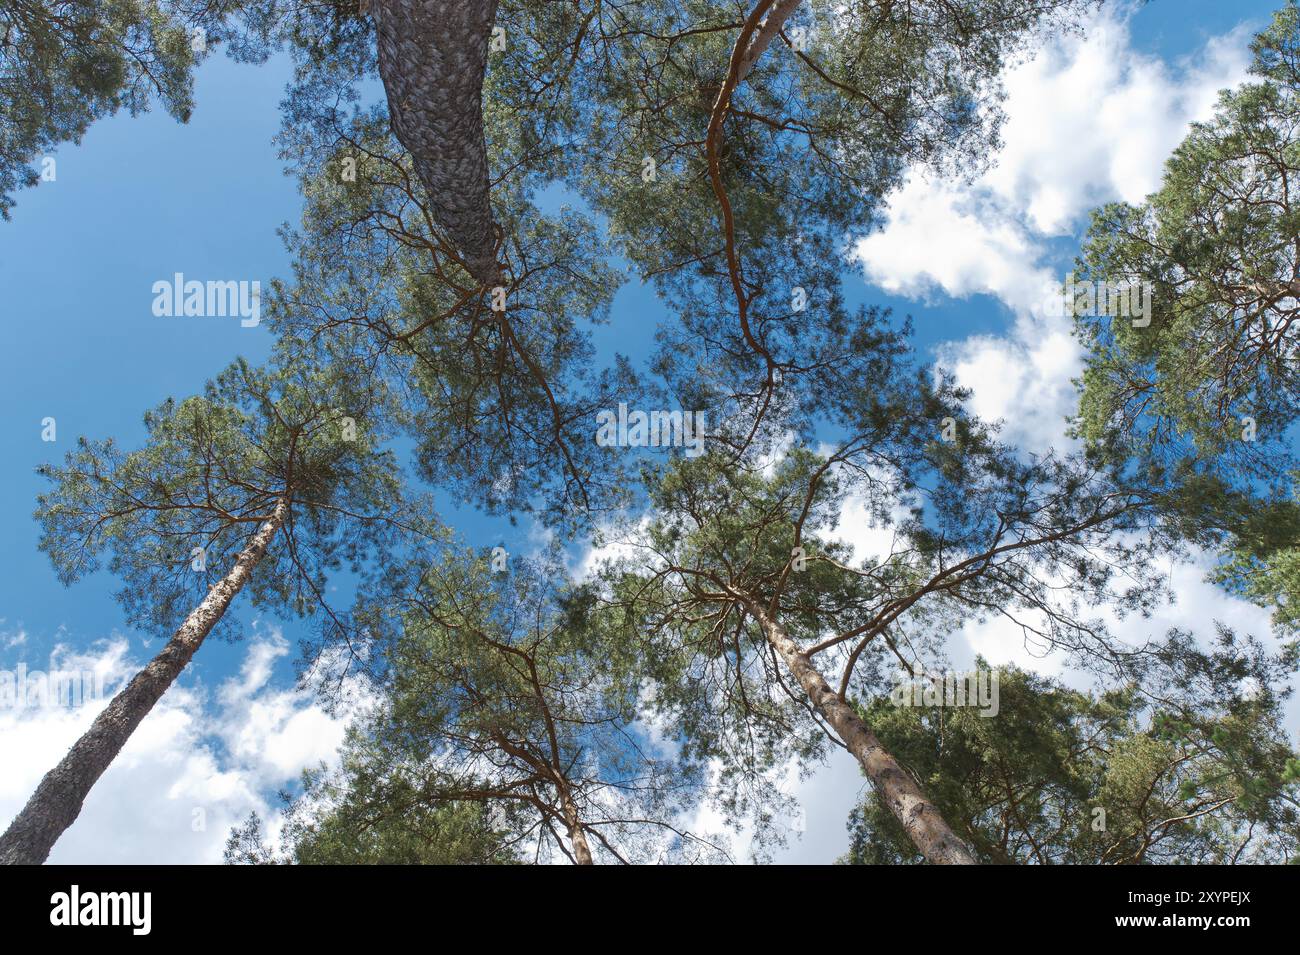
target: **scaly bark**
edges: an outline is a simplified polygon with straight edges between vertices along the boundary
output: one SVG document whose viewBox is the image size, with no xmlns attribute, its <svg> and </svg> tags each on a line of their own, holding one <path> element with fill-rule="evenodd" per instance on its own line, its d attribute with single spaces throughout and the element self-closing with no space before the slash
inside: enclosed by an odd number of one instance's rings
<svg viewBox="0 0 1300 955">
<path fill-rule="evenodd" d="M 58 838 L 75 821 L 91 788 L 112 762 L 140 723 L 178 676 L 246 583 L 288 515 L 289 501 L 281 497 L 267 521 L 261 525 L 228 572 L 189 615 L 158 655 L 119 692 L 54 769 L 45 775 L 32 797 L 0 838 L 0 864 L 39 864 L 45 861 Z"/>
<path fill-rule="evenodd" d="M 796 678 L 817 711 L 841 738 L 917 847 L 931 864 L 977 864 L 977 860 L 914 780 L 884 747 L 861 716 L 835 693 L 798 644 L 755 602 L 733 591 L 758 622 L 767 640 Z"/>
<path fill-rule="evenodd" d="M 391 125 L 396 137 L 411 154 L 416 174 L 424 186 L 433 217 L 455 245 L 473 276 L 487 286 L 502 281 L 495 253 L 496 226 L 489 199 L 488 167 L 482 112 L 482 87 L 487 64 L 488 46 L 498 0 L 373 0 L 371 6 L 378 37 L 378 68 L 387 94 Z"/>
</svg>

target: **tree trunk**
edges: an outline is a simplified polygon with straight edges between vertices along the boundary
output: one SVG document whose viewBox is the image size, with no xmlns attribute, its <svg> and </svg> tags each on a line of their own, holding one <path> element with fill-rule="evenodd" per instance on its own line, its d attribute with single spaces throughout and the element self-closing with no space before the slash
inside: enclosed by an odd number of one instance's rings
<svg viewBox="0 0 1300 955">
<path fill-rule="evenodd" d="M 115 758 L 141 721 L 169 688 L 245 584 L 287 516 L 288 499 L 280 499 L 268 520 L 259 528 L 227 574 L 192 611 L 158 655 L 119 692 L 55 768 L 45 775 L 32 797 L 0 838 L 0 864 L 43 864 L 57 839 L 75 821 L 91 788 Z"/>
<path fill-rule="evenodd" d="M 561 789 L 560 797 L 563 811 L 575 858 L 577 865 L 593 865 L 594 861 L 576 807 L 566 790 Z"/>
<path fill-rule="evenodd" d="M 736 86 L 746 78 L 770 43 L 781 31 L 785 23 L 800 5 L 803 0 L 776 0 L 769 7 L 762 19 L 758 28 L 752 35 L 747 47 L 741 56 L 737 70 Z"/>
<path fill-rule="evenodd" d="M 884 747 L 861 716 L 835 693 L 811 661 L 778 623 L 770 618 L 757 603 L 742 597 L 745 606 L 758 621 L 768 641 L 785 662 L 817 710 L 841 738 L 914 843 L 929 862 L 937 864 L 978 864 L 970 850 L 956 835 L 915 781 Z"/>
<path fill-rule="evenodd" d="M 496 228 L 489 199 L 488 168 L 482 111 L 482 88 L 497 0 L 374 0 L 371 6 L 378 37 L 378 68 L 386 90 L 392 131 L 411 155 L 415 172 L 424 187 L 434 220 L 446 231 L 474 277 L 487 286 L 501 282 L 495 251 Z"/>
</svg>

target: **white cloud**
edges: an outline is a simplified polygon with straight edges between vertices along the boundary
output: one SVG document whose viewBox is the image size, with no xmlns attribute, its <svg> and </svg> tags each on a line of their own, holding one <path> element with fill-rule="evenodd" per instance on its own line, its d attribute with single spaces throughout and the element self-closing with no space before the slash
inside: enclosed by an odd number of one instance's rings
<svg viewBox="0 0 1300 955">
<path fill-rule="evenodd" d="M 1208 40 L 1202 49 L 1176 66 L 1134 50 L 1127 10 L 1109 5 L 1093 16 L 1082 36 L 1066 36 L 1046 46 L 1037 56 L 1007 73 L 1007 117 L 997 165 L 984 176 L 983 184 L 1010 209 L 1020 210 L 1032 233 L 1045 236 L 1069 234 L 1092 206 L 1115 199 L 1136 203 L 1158 187 L 1163 163 L 1186 132 L 1189 123 L 1210 114 L 1219 90 L 1244 79 L 1251 30 L 1243 25 L 1227 35 Z"/>
<path fill-rule="evenodd" d="M 274 663 L 288 653 L 288 644 L 278 632 L 260 633 L 250 640 L 240 673 L 210 690 L 183 675 L 147 716 L 87 798 L 81 815 L 53 848 L 51 863 L 219 863 L 229 828 L 255 809 L 276 827 L 274 791 L 292 783 L 304 767 L 334 762 L 349 714 L 327 715 L 310 689 L 274 687 L 271 680 Z M 140 661 L 128 659 L 128 640 L 119 637 L 78 655 L 60 648 L 50 668 L 95 670 L 108 678 L 105 699 L 76 708 L 17 708 L 0 711 L 0 800 L 0 818 L 5 824 L 18 812 L 41 778 L 88 726 L 116 690 L 138 669 Z"/>
<path fill-rule="evenodd" d="M 1216 562 L 1212 553 L 1200 551 L 1164 567 L 1151 567 L 1152 579 L 1166 574 L 1172 599 L 1154 609 L 1150 616 L 1131 614 L 1121 618 L 1111 607 L 1099 608 L 1096 614 L 1108 626 L 1114 645 L 1134 648 L 1158 642 L 1174 629 L 1191 633 L 1207 650 L 1217 636 L 1216 622 L 1232 627 L 1239 635 L 1252 635 L 1276 652 L 1282 643 L 1272 630 L 1269 610 L 1233 596 L 1209 580 Z M 1070 667 L 1065 655 L 1000 615 L 992 615 L 983 621 L 968 621 L 950 643 L 950 653 L 957 668 L 971 667 L 977 654 L 994 666 L 1009 664 L 1047 676 L 1057 677 L 1080 689 L 1092 684 L 1093 678 Z M 1286 707 L 1286 727 L 1293 737 L 1300 737 L 1300 706 L 1294 700 Z M 1016 613 L 1016 617 L 1035 627 L 1042 623 L 1041 615 Z"/>
<path fill-rule="evenodd" d="M 1092 208 L 1111 200 L 1140 201 L 1158 186 L 1163 164 L 1192 121 L 1210 116 L 1218 91 L 1245 79 L 1250 31 L 1246 26 L 1206 42 L 1200 52 L 1175 65 L 1134 50 L 1130 29 L 1131 9 L 1107 7 L 1091 17 L 1082 34 L 1049 38 L 1035 57 L 1010 69 L 1006 77 L 1004 143 L 994 166 L 970 184 L 935 181 L 915 171 L 892 198 L 886 227 L 861 242 L 856 251 L 869 280 L 889 292 L 923 300 L 990 294 L 1010 309 L 1016 319 L 1006 335 L 973 337 L 941 347 L 938 358 L 975 392 L 970 410 L 984 418 L 1005 421 L 1005 437 L 1029 450 L 1064 444 L 1064 420 L 1075 406 L 1072 379 L 1081 369 L 1081 354 L 1067 318 L 1044 307 L 1065 279 L 1049 245 L 1053 238 L 1081 233 Z"/>
<path fill-rule="evenodd" d="M 920 172 L 913 172 L 889 200 L 890 211 L 886 227 L 862 240 L 856 251 L 870 280 L 889 292 L 923 299 L 940 291 L 954 297 L 981 293 L 994 294 L 1014 307 L 1025 307 L 1042 298 L 1042 290 L 1051 280 L 1050 271 L 1036 264 L 1039 254 L 1032 237 L 1012 208 L 1007 208 L 982 179 L 967 187 L 928 179 Z"/>
</svg>

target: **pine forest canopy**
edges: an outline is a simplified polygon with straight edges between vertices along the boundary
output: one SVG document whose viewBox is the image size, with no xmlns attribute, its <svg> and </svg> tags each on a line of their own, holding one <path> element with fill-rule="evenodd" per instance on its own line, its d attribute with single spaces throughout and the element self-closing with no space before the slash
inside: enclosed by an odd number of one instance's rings
<svg viewBox="0 0 1300 955">
<path fill-rule="evenodd" d="M 1300 858 L 1300 763 L 1281 714 L 1299 659 L 1300 506 L 1291 452 L 1300 235 L 1289 202 L 1300 124 L 1300 9 L 1289 1 L 1254 42 L 1251 81 L 1221 94 L 1212 120 L 1193 125 L 1150 198 L 1097 209 L 1076 265 L 1082 278 L 1152 285 L 1150 323 L 1080 315 L 1076 332 L 1087 353 L 1072 436 L 1061 450 L 1031 454 L 970 412 L 970 392 L 915 347 L 910 321 L 876 305 L 850 305 L 848 248 L 882 224 L 888 197 L 918 168 L 955 181 L 981 173 L 1000 146 L 1004 71 L 1049 36 L 1080 28 L 1089 0 L 759 0 L 743 3 L 649 0 L 386 0 L 52 3 L 0 0 L 0 212 L 38 178 L 31 163 L 106 115 L 158 101 L 181 121 L 192 112 L 193 71 L 212 47 L 253 63 L 281 53 L 294 65 L 276 145 L 303 198 L 301 221 L 282 231 L 292 263 L 262 303 L 276 346 L 263 367 L 239 360 L 191 395 L 148 411 L 140 447 L 89 437 L 44 474 L 40 546 L 65 584 L 107 569 L 131 623 L 168 641 L 48 774 L 0 840 L 0 861 L 42 862 L 122 746 L 211 633 L 240 635 L 238 603 L 305 624 L 304 677 L 335 703 L 348 674 L 368 696 L 333 766 L 306 767 L 275 832 L 255 813 L 229 835 L 227 862 L 266 864 L 732 862 L 729 835 L 746 832 L 758 859 L 779 847 L 790 807 L 780 779 L 846 749 L 870 785 L 850 820 L 847 863 L 1274 863 Z M 1091 691 L 1013 668 L 997 668 L 998 714 L 893 705 L 895 683 L 945 674 L 963 626 L 992 623 L 1063 658 Z M 1177 569 L 1203 549 L 1217 555 L 1216 580 L 1273 612 L 1275 634 L 1250 634 L 1210 621 L 1196 634 L 1158 624 Z M 549 542 L 523 557 L 458 537 L 431 503 L 439 494 L 528 525 Z M 639 280 L 664 311 L 651 354 L 607 354 L 619 289 Z M 847 514 L 861 514 L 884 543 L 868 554 L 850 542 Z M 704 443 L 677 442 L 694 422 Z"/>
</svg>

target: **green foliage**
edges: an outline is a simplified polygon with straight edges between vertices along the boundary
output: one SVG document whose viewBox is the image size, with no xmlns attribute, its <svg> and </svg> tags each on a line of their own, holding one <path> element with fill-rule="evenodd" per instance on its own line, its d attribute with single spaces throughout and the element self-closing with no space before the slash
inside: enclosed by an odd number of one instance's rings
<svg viewBox="0 0 1300 955">
<path fill-rule="evenodd" d="M 1281 699 L 1268 686 L 1292 673 L 1293 663 L 1268 660 L 1257 647 L 1224 632 L 1213 652 L 1199 652 L 1184 636 L 1176 635 L 1149 661 L 1139 680 L 1099 694 L 1084 693 L 1016 668 L 999 668 L 999 708 L 996 717 L 983 717 L 976 708 L 902 707 L 879 697 L 862 708 L 884 743 L 918 779 L 944 815 L 984 862 L 995 864 L 1285 863 L 1300 855 L 1300 818 L 1294 753 L 1282 728 Z M 900 826 L 874 794 L 869 794 L 850 817 L 851 849 L 841 861 L 856 864 L 896 864 L 922 861 Z"/>
<path fill-rule="evenodd" d="M 297 261 L 294 282 L 275 289 L 271 309 L 296 360 L 343 361 L 402 381 L 422 474 L 497 512 L 536 510 L 551 523 L 579 523 L 628 499 L 624 469 L 590 442 L 595 413 L 643 394 L 624 360 L 593 372 L 586 323 L 603 322 L 622 277 L 609 264 L 615 250 L 656 286 L 677 315 L 657 363 L 674 405 L 708 409 L 740 430 L 780 409 L 843 338 L 836 261 L 846 229 L 868 226 L 880 199 L 910 160 L 970 166 L 997 137 L 997 72 L 1035 26 L 1082 6 L 1065 0 L 986 0 L 960 5 L 930 2 L 882 9 L 815 4 L 811 52 L 773 48 L 738 91 L 722 157 L 736 239 L 748 257 L 747 316 L 718 323 L 735 308 L 723 258 L 723 233 L 702 140 L 739 26 L 735 13 L 704 4 L 562 5 L 523 1 L 498 8 L 507 48 L 491 56 L 484 102 L 495 212 L 503 232 L 501 255 L 508 272 L 504 312 L 491 312 L 490 292 L 470 280 L 433 222 L 407 158 L 388 131 L 386 109 L 364 106 L 363 85 L 376 74 L 369 25 L 325 9 L 299 7 L 281 30 L 299 63 L 281 141 L 309 200 L 302 228 L 288 237 Z M 536 208 L 540 189 L 560 184 L 582 197 L 603 224 L 572 211 L 543 215 Z M 790 289 L 797 284 L 828 304 L 830 331 L 789 312 Z M 656 158 L 660 171 L 652 182 L 642 177 L 644 157 Z M 343 164 L 354 161 L 356 179 L 344 178 Z M 852 343 L 868 353 L 880 340 Z"/>
<path fill-rule="evenodd" d="M 1102 606 L 1146 613 L 1164 597 L 1160 577 L 1149 570 L 1150 544 L 1136 548 L 1125 531 L 1148 531 L 1144 501 L 1078 459 L 1022 461 L 978 422 L 962 418 L 954 391 L 912 368 L 905 355 L 871 355 L 877 374 L 869 378 L 848 372 L 863 357 L 843 348 L 839 361 L 817 370 L 835 385 L 816 389 L 845 431 L 817 454 L 796 445 L 773 457 L 719 447 L 695 459 L 680 458 L 648 475 L 651 508 L 644 520 L 610 536 L 615 556 L 605 565 L 593 625 L 620 630 L 636 641 L 656 678 L 649 704 L 681 734 L 691 755 L 718 761 L 730 814 L 754 816 L 764 838 L 781 804 L 764 777 L 788 759 L 808 761 L 821 756 L 828 732 L 776 654 L 758 611 L 763 610 L 818 666 L 835 667 L 826 677 L 841 693 L 877 693 L 895 666 L 921 670 L 942 661 L 944 643 L 965 621 L 999 618 L 1028 640 L 1063 651 L 1086 668 L 1124 668 L 1130 653 L 1093 614 Z M 878 549 L 857 553 L 847 539 L 867 523 Z M 957 443 L 942 441 L 938 424 L 946 414 L 963 420 Z M 858 526 L 838 527 L 844 513 Z"/>
<path fill-rule="evenodd" d="M 818 0 L 804 4 L 733 95 L 722 156 L 723 180 L 735 214 L 737 243 L 746 250 L 778 245 L 802 259 L 793 242 L 798 231 L 807 242 L 819 236 L 833 250 L 841 240 L 871 226 L 878 202 L 910 163 L 940 163 L 948 173 L 978 165 L 996 139 L 1000 122 L 998 73 L 1033 27 L 1083 5 L 1035 0 L 979 0 L 970 3 L 838 4 Z M 694 1 L 682 3 L 648 2 L 611 7 L 596 3 L 581 41 L 587 50 L 573 79 L 573 92 L 588 100 L 578 116 L 584 123 L 572 184 L 609 218 L 623 249 L 644 274 L 659 273 L 671 284 L 684 272 L 713 282 L 725 276 L 719 208 L 709 179 L 703 139 L 747 9 Z M 650 184 L 641 178 L 644 157 L 656 159 L 658 175 Z M 803 50 L 794 50 L 795 30 L 802 31 Z"/>
<path fill-rule="evenodd" d="M 220 374 L 200 396 L 165 402 L 145 416 L 146 440 L 138 450 L 124 451 L 112 440 L 80 440 L 63 465 L 42 467 L 53 488 L 39 496 L 36 517 L 42 528 L 41 546 L 66 584 L 104 566 L 124 583 L 120 595 L 130 620 L 162 636 L 169 634 L 233 564 L 236 557 L 281 497 L 290 501 L 289 519 L 248 585 L 254 603 L 291 615 L 321 614 L 326 629 L 343 629 L 346 620 L 325 605 L 326 578 L 333 571 L 362 572 L 409 536 L 438 533 L 417 505 L 402 504 L 397 461 L 381 444 L 384 415 L 377 413 L 374 395 L 362 394 L 339 375 L 255 368 L 240 359 Z M 232 637 L 238 630 L 229 614 L 217 627 Z M 202 569 L 197 569 L 195 548 L 202 548 Z"/>
<path fill-rule="evenodd" d="M 134 114 L 146 109 L 155 95 L 178 121 L 187 121 L 192 110 L 192 70 L 202 55 L 192 44 L 195 29 L 203 29 L 205 42 L 218 43 L 222 18 L 229 3 L 199 3 L 186 0 L 5 0 L 0 3 L 0 98 L 6 105 L 0 117 L 0 215 L 8 219 L 15 189 L 36 184 L 39 176 L 29 165 L 64 142 L 78 142 L 91 123 L 124 108 Z"/>
<path fill-rule="evenodd" d="M 364 624 L 383 660 L 377 663 L 379 698 L 374 709 L 355 725 L 344 748 L 340 773 L 314 776 L 291 833 L 289 854 L 297 859 L 350 838 L 358 820 L 364 820 L 366 853 L 373 838 L 395 848 L 416 839 L 423 828 L 448 826 L 448 812 L 490 825 L 495 853 L 545 859 L 570 856 L 574 825 L 580 825 L 595 857 L 609 861 L 689 861 L 720 856 L 707 838 L 687 831 L 681 821 L 702 790 L 701 771 L 640 723 L 645 674 L 634 647 L 578 624 L 584 593 L 565 586 L 561 565 L 513 558 L 510 572 L 491 573 L 489 559 L 446 549 L 420 556 L 392 577 L 397 592 L 375 591 Z"/>
<path fill-rule="evenodd" d="M 473 803 L 426 803 L 417 794 L 385 790 L 385 797 L 399 799 L 404 813 L 374 813 L 370 785 L 374 784 L 362 766 L 344 768 L 347 784 L 341 785 L 325 771 L 303 774 L 303 795 L 288 801 L 278 847 L 265 841 L 261 819 L 254 813 L 231 832 L 225 851 L 226 864 L 391 865 L 509 864 L 520 860 L 507 844 L 507 834 L 494 828 L 484 805 Z"/>
<path fill-rule="evenodd" d="M 1270 28 L 1255 39 L 1252 72 L 1261 79 L 1221 93 L 1213 120 L 1195 125 L 1167 163 L 1161 188 L 1139 207 L 1115 203 L 1096 212 L 1080 265 L 1086 280 L 1153 284 L 1151 327 L 1140 327 L 1105 316 L 1080 316 L 1080 330 L 1094 348 L 1086 375 L 1081 430 L 1089 439 L 1100 439 L 1118 422 L 1132 427 L 1149 421 L 1153 439 L 1172 441 L 1184 435 L 1201 455 L 1242 455 L 1242 417 L 1254 418 L 1261 442 L 1274 447 L 1295 415 L 1298 379 L 1290 354 L 1295 340 L 1288 326 L 1298 291 L 1294 246 L 1300 231 L 1300 212 L 1292 207 L 1289 187 L 1300 166 L 1300 141 L 1296 137 L 1296 118 L 1300 113 L 1300 82 L 1282 65 L 1293 60 L 1300 37 L 1300 11 L 1292 2 L 1277 13 Z"/>
<path fill-rule="evenodd" d="M 499 514 L 535 510 L 557 523 L 608 508 L 621 497 L 622 475 L 591 441 L 595 413 L 629 398 L 634 385 L 625 366 L 593 370 L 588 326 L 604 323 L 621 278 L 611 267 L 597 227 L 572 209 L 545 216 L 520 192 L 504 186 L 494 194 L 495 215 L 511 239 L 501 255 L 510 275 L 498 297 L 469 278 L 429 217 L 403 154 L 379 114 L 358 114 L 341 137 L 320 145 L 309 122 L 285 133 L 308 160 L 301 172 L 307 203 L 301 230 L 287 236 L 295 258 L 293 283 L 274 283 L 266 305 L 287 362 L 348 363 L 354 375 L 371 374 L 379 381 L 400 382 L 398 419 L 417 442 L 420 474 Z M 355 162 L 356 181 L 342 178 L 348 162 Z"/>
<path fill-rule="evenodd" d="M 1140 206 L 1116 203 L 1096 211 L 1079 266 L 1083 281 L 1151 284 L 1152 315 L 1148 328 L 1111 316 L 1079 316 L 1078 331 L 1089 350 L 1076 428 L 1097 452 L 1132 457 L 1154 489 L 1161 489 L 1178 532 L 1219 542 L 1229 554 L 1218 578 L 1240 595 L 1277 608 L 1277 624 L 1295 627 L 1295 462 L 1288 441 L 1300 410 L 1295 316 L 1300 289 L 1300 215 L 1289 189 L 1300 171 L 1300 72 L 1295 68 L 1300 41 L 1300 7 L 1289 1 L 1254 41 L 1253 81 L 1221 94 L 1213 119 L 1194 126 L 1167 164 L 1161 188 Z"/>
</svg>

